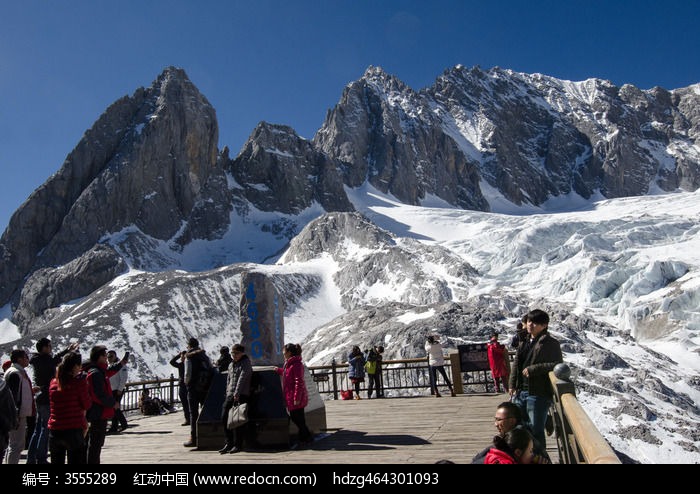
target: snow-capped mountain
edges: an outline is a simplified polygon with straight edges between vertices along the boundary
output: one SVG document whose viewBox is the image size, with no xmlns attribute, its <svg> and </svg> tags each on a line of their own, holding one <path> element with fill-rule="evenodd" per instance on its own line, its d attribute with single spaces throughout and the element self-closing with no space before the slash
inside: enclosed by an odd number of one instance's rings
<svg viewBox="0 0 700 494">
<path fill-rule="evenodd" d="M 350 345 L 383 341 L 389 358 L 421 356 L 424 332 L 435 328 L 452 342 L 483 341 L 493 329 L 511 333 L 521 313 L 537 306 L 551 312 L 553 333 L 561 339 L 566 361 L 572 365 L 581 401 L 615 449 L 641 462 L 700 462 L 699 411 L 700 249 L 699 86 L 669 91 L 658 88 L 647 91 L 597 80 L 576 83 L 498 69 L 457 68 L 446 71 L 432 87 L 416 92 L 378 68 L 370 67 L 361 79 L 350 84 L 311 142 L 300 137 L 289 127 L 261 122 L 235 159 L 226 148 L 217 154 L 218 132 L 214 110 L 180 69 L 168 68 L 152 85 L 116 102 L 97 120 L 59 170 L 18 209 L 0 242 L 0 354 L 48 335 L 58 344 L 78 340 L 84 353 L 97 342 L 135 354 L 132 378 L 171 374 L 168 361 L 194 334 L 210 352 L 239 340 L 240 273 L 252 270 L 268 273 L 284 301 L 286 340 L 302 342 L 309 364 L 343 360 Z"/>
</svg>

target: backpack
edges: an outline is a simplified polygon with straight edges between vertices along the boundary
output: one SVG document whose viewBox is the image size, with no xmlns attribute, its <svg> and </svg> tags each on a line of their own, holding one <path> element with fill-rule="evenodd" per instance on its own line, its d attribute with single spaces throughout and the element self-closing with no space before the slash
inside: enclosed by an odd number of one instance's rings
<svg viewBox="0 0 700 494">
<path fill-rule="evenodd" d="M 204 393 L 208 392 L 210 386 L 213 380 L 215 369 L 212 365 L 209 357 L 205 355 L 201 361 L 200 368 L 199 372 L 197 376 L 197 381 L 194 385 L 195 392 Z"/>
<path fill-rule="evenodd" d="M 375 374 L 376 372 L 376 367 L 377 363 L 376 360 L 368 360 L 365 364 L 364 366 L 367 373 L 368 374 Z"/>
<path fill-rule="evenodd" d="M 143 415 L 160 415 L 160 407 L 158 401 L 152 398 L 142 401 L 140 408 Z"/>
<path fill-rule="evenodd" d="M 18 410 L 15 404 L 14 396 L 4 380 L 2 380 L 0 388 L 0 433 L 5 434 L 9 433 L 9 431 L 17 429 L 19 423 Z"/>
</svg>

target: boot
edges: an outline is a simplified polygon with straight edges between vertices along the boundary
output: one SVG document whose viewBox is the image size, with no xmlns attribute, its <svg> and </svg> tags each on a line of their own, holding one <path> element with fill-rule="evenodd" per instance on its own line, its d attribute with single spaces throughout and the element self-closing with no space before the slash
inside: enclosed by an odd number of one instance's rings
<svg viewBox="0 0 700 494">
<path fill-rule="evenodd" d="M 230 452 L 230 451 L 235 447 L 227 442 L 224 446 L 224 447 L 217 451 L 221 454 L 226 454 Z"/>
</svg>

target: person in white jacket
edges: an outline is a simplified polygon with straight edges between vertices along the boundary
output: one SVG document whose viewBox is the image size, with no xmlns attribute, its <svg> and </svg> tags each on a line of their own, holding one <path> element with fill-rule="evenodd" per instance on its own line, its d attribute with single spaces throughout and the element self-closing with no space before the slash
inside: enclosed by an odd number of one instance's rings
<svg viewBox="0 0 700 494">
<path fill-rule="evenodd" d="M 435 335 L 429 335 L 425 344 L 425 349 L 428 356 L 429 372 L 431 390 L 431 394 L 437 397 L 441 397 L 437 385 L 437 374 L 439 371 L 450 390 L 451 396 L 455 396 L 452 384 L 447 375 L 444 366 L 445 362 L 442 345 Z"/>
<path fill-rule="evenodd" d="M 7 450 L 5 459 L 7 464 L 18 464 L 20 459 L 21 451 L 25 449 L 27 417 L 35 415 L 34 400 L 34 392 L 38 391 L 39 387 L 33 388 L 31 381 L 25 370 L 29 363 L 29 356 L 25 350 L 13 349 L 10 355 L 11 365 L 7 370 L 4 377 L 7 385 L 12 392 L 18 412 L 19 425 L 17 429 L 9 431 L 9 444 Z"/>
<path fill-rule="evenodd" d="M 128 371 L 126 363 L 128 362 L 128 351 L 122 361 L 122 366 L 116 373 L 109 378 L 112 389 L 112 393 L 117 403 L 120 403 L 122 397 L 128 380 Z M 111 426 L 108 432 L 114 434 L 125 430 L 128 426 L 127 420 L 120 406 L 118 406 L 112 419 Z M 113 349 L 107 352 L 107 358 L 110 366 L 120 363 L 116 353 Z"/>
</svg>

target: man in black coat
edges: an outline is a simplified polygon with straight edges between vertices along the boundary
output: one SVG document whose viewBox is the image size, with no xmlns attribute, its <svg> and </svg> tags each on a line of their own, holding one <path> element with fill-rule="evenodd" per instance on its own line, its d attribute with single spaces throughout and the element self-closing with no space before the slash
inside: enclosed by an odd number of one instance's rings
<svg viewBox="0 0 700 494">
<path fill-rule="evenodd" d="M 170 360 L 170 365 L 177 368 L 179 381 L 179 396 L 185 420 L 181 425 L 186 426 L 190 426 L 190 412 L 187 389 L 184 376 L 184 362 L 187 351 L 181 351 Z"/>
<path fill-rule="evenodd" d="M 72 343 L 68 348 L 55 355 L 52 354 L 52 344 L 48 338 L 44 337 L 38 340 L 36 344 L 37 353 L 33 354 L 29 362 L 33 369 L 33 375 L 34 385 L 40 388 L 39 392 L 35 395 L 36 413 L 35 427 L 29 443 L 27 457 L 27 464 L 48 464 L 48 441 L 49 431 L 47 426 L 49 418 L 49 384 L 55 376 L 56 368 L 66 353 L 77 350 L 79 346 L 77 342 Z"/>
<path fill-rule="evenodd" d="M 552 402 L 552 392 L 548 376 L 557 364 L 563 361 L 560 343 L 548 333 L 549 315 L 538 308 L 527 313 L 527 328 L 530 338 L 522 342 L 518 347 L 512 367 L 509 384 L 511 395 L 526 413 L 533 435 L 542 445 L 546 447 L 545 428 L 549 408 Z"/>
<path fill-rule="evenodd" d="M 212 365 L 210 360 L 203 349 L 199 349 L 199 343 L 197 339 L 193 337 L 188 340 L 187 352 L 185 356 L 184 374 L 190 411 L 190 428 L 191 432 L 190 439 L 182 445 L 186 447 L 197 447 L 197 422 L 199 415 L 199 407 L 204 404 L 208 391 L 208 387 L 211 382 Z"/>
</svg>

